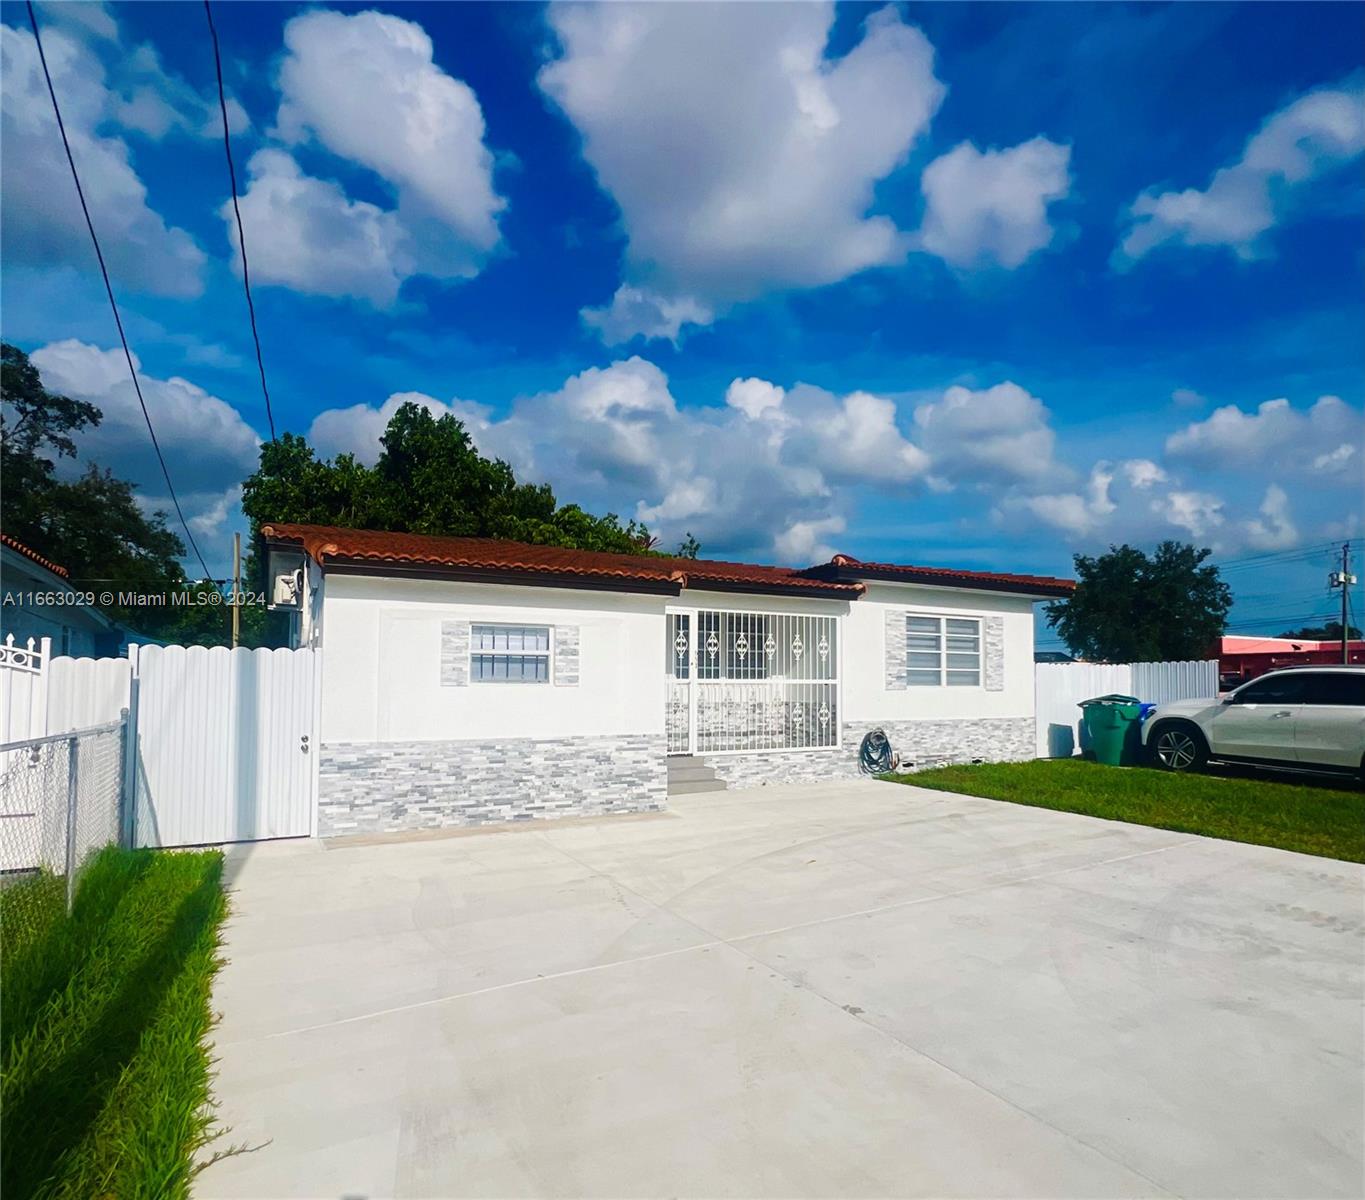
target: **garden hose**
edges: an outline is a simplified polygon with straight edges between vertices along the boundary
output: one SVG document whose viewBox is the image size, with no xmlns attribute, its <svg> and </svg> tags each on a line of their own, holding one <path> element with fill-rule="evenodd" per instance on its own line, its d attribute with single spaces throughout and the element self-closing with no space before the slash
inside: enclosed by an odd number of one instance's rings
<svg viewBox="0 0 1365 1200">
<path fill-rule="evenodd" d="M 865 735 L 861 743 L 859 754 L 860 769 L 863 773 L 874 775 L 888 773 L 893 769 L 895 762 L 891 745 L 883 729 L 875 728 Z"/>
</svg>

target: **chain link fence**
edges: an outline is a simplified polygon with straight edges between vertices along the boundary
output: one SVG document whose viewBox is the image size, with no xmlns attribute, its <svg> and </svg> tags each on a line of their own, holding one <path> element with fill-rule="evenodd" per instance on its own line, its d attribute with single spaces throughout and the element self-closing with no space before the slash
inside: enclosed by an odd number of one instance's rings
<svg viewBox="0 0 1365 1200">
<path fill-rule="evenodd" d="M 69 912 L 82 868 L 103 847 L 123 841 L 123 797 L 125 718 L 109 724 L 36 739 L 0 744 L 0 886 L 10 893 L 3 912 L 6 925 L 24 920 L 21 903 L 19 884 L 37 882 L 39 889 L 62 887 Z M 7 938 L 19 931 L 7 927 Z"/>
</svg>

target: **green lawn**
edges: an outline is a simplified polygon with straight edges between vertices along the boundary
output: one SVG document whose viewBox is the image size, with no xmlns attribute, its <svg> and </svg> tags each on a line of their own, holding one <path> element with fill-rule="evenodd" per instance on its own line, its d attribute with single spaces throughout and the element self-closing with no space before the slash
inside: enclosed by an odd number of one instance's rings
<svg viewBox="0 0 1365 1200">
<path fill-rule="evenodd" d="M 1174 774 L 1147 767 L 1124 768 L 1110 767 L 1078 759 L 952 766 L 886 778 L 905 784 L 1280 848 L 1356 862 L 1365 862 L 1365 793 L 1309 784 L 1281 782 L 1277 779 L 1221 774 Z"/>
<path fill-rule="evenodd" d="M 220 852 L 158 853 L 107 848 L 83 872 L 72 915 L 66 916 L 63 881 L 47 876 L 11 884 L 0 893 L 4 943 L 0 974 L 0 1069 L 1 1192 L 10 1198 L 187 1197 L 195 1155 L 213 1130 L 209 1099 L 210 1062 L 204 1040 L 210 1025 L 210 987 L 218 960 L 219 928 L 225 913 Z"/>
</svg>

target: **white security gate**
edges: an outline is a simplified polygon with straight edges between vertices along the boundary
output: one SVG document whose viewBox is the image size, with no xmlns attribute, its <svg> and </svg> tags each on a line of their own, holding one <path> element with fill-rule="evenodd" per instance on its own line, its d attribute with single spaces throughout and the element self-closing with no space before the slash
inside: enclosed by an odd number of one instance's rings
<svg viewBox="0 0 1365 1200">
<path fill-rule="evenodd" d="M 667 613 L 668 689 L 666 703 L 667 751 L 671 754 L 815 749 L 839 746 L 838 620 L 834 617 L 756 612 L 693 610 Z"/>
<path fill-rule="evenodd" d="M 177 846 L 307 836 L 314 831 L 318 651 L 310 650 L 141 646 L 130 649 L 136 672 L 135 712 L 137 753 L 134 839 L 140 846 Z"/>
</svg>

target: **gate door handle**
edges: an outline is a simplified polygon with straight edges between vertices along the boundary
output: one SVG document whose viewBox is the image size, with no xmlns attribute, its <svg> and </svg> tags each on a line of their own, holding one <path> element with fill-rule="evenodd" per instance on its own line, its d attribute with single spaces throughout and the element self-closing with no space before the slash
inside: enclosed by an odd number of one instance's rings
<svg viewBox="0 0 1365 1200">
<path fill-rule="evenodd" d="M 305 734 L 301 735 L 300 744 L 301 753 L 307 754 L 309 751 L 309 735 Z"/>
</svg>

